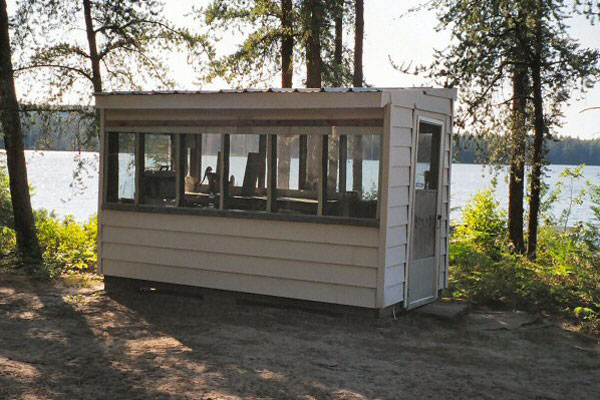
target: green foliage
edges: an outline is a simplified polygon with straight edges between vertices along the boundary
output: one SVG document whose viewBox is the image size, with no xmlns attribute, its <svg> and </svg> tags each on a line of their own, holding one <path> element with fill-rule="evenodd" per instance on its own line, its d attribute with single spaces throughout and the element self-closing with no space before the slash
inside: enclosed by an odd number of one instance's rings
<svg viewBox="0 0 600 400">
<path fill-rule="evenodd" d="M 56 216 L 45 211 L 37 211 L 36 216 L 36 223 L 40 244 L 42 248 L 44 263 L 51 277 L 58 275 L 64 272 L 80 272 L 93 271 L 97 262 L 97 216 L 91 217 L 85 224 L 79 224 L 70 216 L 60 220 Z"/>
<path fill-rule="evenodd" d="M 310 22 L 311 4 L 304 0 L 291 0 L 290 27 L 283 24 L 282 0 L 212 0 L 205 8 L 195 8 L 195 13 L 206 25 L 208 29 L 207 37 L 214 48 L 220 40 L 223 33 L 234 33 L 240 38 L 239 32 L 247 32 L 234 51 L 211 59 L 207 73 L 201 79 L 209 83 L 218 78 L 222 78 L 229 84 L 237 87 L 244 86 L 264 86 L 281 73 L 281 51 L 282 41 L 285 36 L 292 36 L 294 41 L 293 61 L 293 70 L 297 70 L 305 64 L 307 40 Z M 343 21 L 343 35 L 351 35 L 350 27 L 353 21 L 353 15 L 351 11 L 351 1 L 322 1 L 318 7 L 322 17 L 320 31 L 322 66 L 322 77 L 324 86 L 346 86 L 352 84 L 352 53 L 350 49 L 343 46 L 341 64 L 337 65 L 334 59 L 335 40 L 334 29 L 335 18 L 341 16 Z"/>
<path fill-rule="evenodd" d="M 475 248 L 488 251 L 492 250 L 496 251 L 501 249 L 504 243 L 504 235 L 506 231 L 506 213 L 498 208 L 498 203 L 494 197 L 494 189 L 488 188 L 477 193 L 472 199 L 468 201 L 463 213 L 463 225 L 456 227 L 455 236 L 471 243 Z"/>
<path fill-rule="evenodd" d="M 505 212 L 498 209 L 498 204 L 493 198 L 493 190 L 486 189 L 475 196 L 468 204 L 463 213 L 464 224 L 456 228 L 451 237 L 449 291 L 452 296 L 470 300 L 474 303 L 516 308 L 568 317 L 576 321 L 587 331 L 600 333 L 600 211 L 595 221 L 579 222 L 569 228 L 564 227 L 570 213 L 569 205 L 558 220 L 547 218 L 539 230 L 538 255 L 535 262 L 513 252 L 507 239 L 508 234 L 505 222 Z M 566 169 L 562 176 L 570 183 L 575 179 L 582 179 L 577 169 Z M 600 186 L 588 183 L 588 192 L 595 201 L 600 200 Z M 547 193 L 546 203 L 556 200 L 556 191 Z M 572 197 L 573 204 L 579 201 L 580 193 Z M 559 187 L 566 187 L 563 182 Z"/>
<path fill-rule="evenodd" d="M 16 239 L 14 230 L 12 229 L 14 225 L 9 185 L 9 179 L 4 165 L 0 165 L 0 257 L 5 257 L 11 254 L 16 247 Z"/>
<path fill-rule="evenodd" d="M 66 99 L 79 98 L 83 104 L 88 102 L 95 81 L 105 90 L 113 88 L 138 90 L 150 80 L 163 89 L 175 85 L 168 67 L 169 55 L 173 52 L 186 51 L 191 65 L 197 66 L 199 59 L 213 51 L 205 45 L 205 38 L 175 24 L 164 17 L 164 3 L 156 0 L 113 0 L 91 1 L 47 0 L 17 0 L 13 17 L 14 41 L 17 62 L 16 71 L 25 82 L 36 89 L 28 92 L 28 99 L 33 102 L 35 93 L 44 93 L 44 100 L 59 104 Z M 86 3 L 90 7 L 91 21 L 86 21 L 84 11 Z M 94 43 L 90 43 L 86 30 L 92 33 Z M 94 71 L 93 62 L 99 63 L 99 71 Z M 83 34 L 65 34 L 65 32 L 83 32 Z M 89 47 L 95 47 L 93 54 Z"/>
<path fill-rule="evenodd" d="M 97 217 L 93 216 L 84 224 L 77 223 L 72 217 L 67 217 L 61 220 L 53 213 L 49 213 L 44 210 L 37 210 L 35 214 L 36 227 L 38 232 L 38 236 L 43 254 L 43 265 L 33 272 L 37 277 L 53 278 L 63 273 L 80 272 L 94 272 L 97 262 Z M 8 179 L 5 168 L 0 168 L 0 258 L 4 258 L 14 256 L 16 248 L 15 232 L 13 228 L 12 210 Z"/>
</svg>

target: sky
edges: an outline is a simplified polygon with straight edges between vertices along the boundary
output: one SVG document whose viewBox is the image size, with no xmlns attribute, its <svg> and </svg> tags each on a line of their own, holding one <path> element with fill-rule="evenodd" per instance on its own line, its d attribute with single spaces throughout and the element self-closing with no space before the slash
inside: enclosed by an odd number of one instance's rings
<svg viewBox="0 0 600 400">
<path fill-rule="evenodd" d="M 450 41 L 450 35 L 446 32 L 436 32 L 437 21 L 434 13 L 429 11 L 407 14 L 408 10 L 420 3 L 416 0 L 366 0 L 365 7 L 364 75 L 367 83 L 373 86 L 386 87 L 399 87 L 431 85 L 426 79 L 400 73 L 393 68 L 390 58 L 397 64 L 413 62 L 415 64 L 429 64 L 433 59 L 434 49 L 444 49 Z M 583 95 L 574 93 L 569 106 L 565 107 L 565 125 L 557 130 L 559 134 L 584 138 L 600 137 L 600 109 L 581 112 L 588 107 L 600 107 L 600 81 L 594 89 Z M 196 7 L 208 4 L 209 0 L 164 0 L 166 17 L 179 25 L 190 25 L 194 23 L 189 16 L 192 6 Z M 570 30 L 573 37 L 577 38 L 584 47 L 600 48 L 600 24 L 592 26 L 583 17 L 577 17 L 570 20 Z M 198 89 L 198 77 L 188 65 L 184 54 L 177 54 L 172 57 L 170 64 L 179 89 Z M 223 35 L 223 40 L 217 47 L 222 53 L 234 49 L 236 43 L 243 39 L 243 35 L 233 34 Z M 220 80 L 202 87 L 208 89 L 227 88 L 227 84 Z M 14 0 L 9 0 L 9 14 L 14 5 Z M 294 85 L 300 85 L 301 77 L 297 76 Z M 277 87 L 280 83 L 275 81 L 272 85 Z"/>
</svg>

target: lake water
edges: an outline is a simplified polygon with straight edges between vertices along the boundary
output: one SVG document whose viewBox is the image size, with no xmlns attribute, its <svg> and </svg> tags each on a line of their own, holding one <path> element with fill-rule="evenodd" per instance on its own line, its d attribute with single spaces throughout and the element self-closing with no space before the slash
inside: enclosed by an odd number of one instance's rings
<svg viewBox="0 0 600 400">
<path fill-rule="evenodd" d="M 98 187 L 98 153 L 59 152 L 53 151 L 26 151 L 29 181 L 34 188 L 32 207 L 53 210 L 60 216 L 71 214 L 78 220 L 84 220 L 97 211 Z M 508 201 L 508 186 L 506 182 L 507 170 L 503 168 L 493 171 L 483 165 L 467 164 L 453 164 L 451 195 L 452 219 L 457 220 L 460 216 L 460 210 L 475 193 L 490 184 L 493 176 L 497 176 L 498 188 L 496 196 L 502 208 L 506 208 Z M 581 220 L 588 220 L 592 218 L 589 199 L 583 205 L 575 207 L 572 212 L 572 221 Z M 549 167 L 546 180 L 553 188 L 559 179 L 559 175 L 568 166 L 554 165 Z M 600 166 L 587 166 L 584 170 L 585 178 L 600 184 Z M 567 185 L 555 211 L 557 214 L 568 206 L 570 189 Z M 371 186 L 369 179 L 376 180 L 377 174 L 376 170 L 363 173 L 365 178 L 364 187 L 368 190 Z M 572 192 L 577 193 L 584 186 L 586 182 L 575 182 Z M 232 159 L 232 173 L 243 176 L 243 172 L 236 170 Z M 5 159 L 3 151 L 0 156 Z M 365 162 L 367 170 L 369 162 Z M 370 163 L 375 167 L 376 163 Z"/>
</svg>

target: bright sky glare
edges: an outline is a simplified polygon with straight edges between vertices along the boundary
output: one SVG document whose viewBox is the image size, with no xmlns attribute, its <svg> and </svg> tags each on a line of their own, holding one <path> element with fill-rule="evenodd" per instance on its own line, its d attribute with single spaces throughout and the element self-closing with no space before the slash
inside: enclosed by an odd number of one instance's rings
<svg viewBox="0 0 600 400">
<path fill-rule="evenodd" d="M 434 13 L 424 11 L 406 16 L 408 10 L 421 2 L 417 0 L 365 0 L 365 26 L 364 71 L 365 79 L 370 85 L 382 87 L 397 87 L 427 85 L 431 83 L 422 78 L 403 74 L 394 69 L 389 60 L 390 56 L 396 63 L 411 62 L 418 64 L 426 64 L 432 61 L 433 49 L 442 49 L 449 44 L 449 34 L 445 32 L 438 33 L 434 29 L 437 23 Z M 565 126 L 558 131 L 563 135 L 576 136 L 583 138 L 600 137 L 600 109 L 581 112 L 587 108 L 600 106 L 600 83 L 582 97 L 575 93 L 570 105 L 565 108 Z M 587 47 L 600 48 L 600 24 L 592 26 L 583 17 L 576 17 L 570 21 L 572 36 L 579 39 L 582 45 Z M 185 1 L 181 0 L 164 0 L 166 16 L 177 24 L 191 26 L 192 20 L 186 16 L 193 6 L 207 5 L 208 0 Z M 184 55 L 175 54 L 170 62 L 179 89 L 198 89 L 197 77 L 191 70 Z M 244 38 L 232 34 L 223 36 L 223 41 L 219 45 L 220 49 L 230 50 Z M 227 84 L 218 81 L 203 87 L 208 88 L 226 88 Z M 9 14 L 14 8 L 14 0 L 9 0 Z M 302 77 L 296 76 L 295 85 L 300 85 Z M 280 82 L 276 78 L 271 86 L 278 86 Z"/>
</svg>

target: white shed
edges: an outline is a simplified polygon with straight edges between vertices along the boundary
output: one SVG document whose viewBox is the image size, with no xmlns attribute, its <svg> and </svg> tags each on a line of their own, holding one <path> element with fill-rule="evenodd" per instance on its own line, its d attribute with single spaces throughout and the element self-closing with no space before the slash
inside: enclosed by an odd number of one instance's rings
<svg viewBox="0 0 600 400">
<path fill-rule="evenodd" d="M 382 310 L 397 306 L 412 308 L 436 300 L 439 290 L 447 286 L 450 182 L 454 89 L 413 88 L 357 89 L 289 89 L 173 92 L 117 92 L 96 94 L 96 106 L 101 116 L 99 223 L 99 269 L 109 286 L 123 281 L 181 285 L 273 297 Z"/>
</svg>

